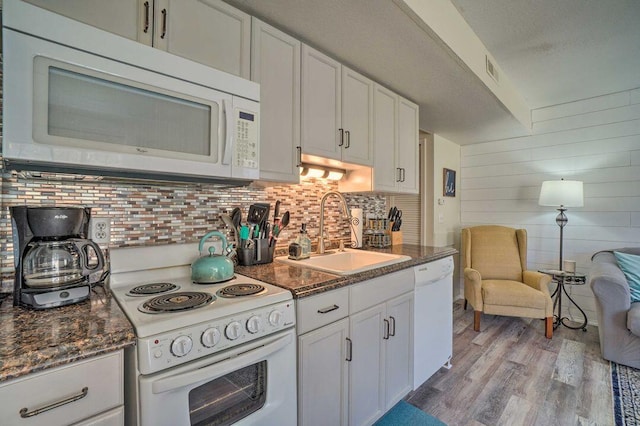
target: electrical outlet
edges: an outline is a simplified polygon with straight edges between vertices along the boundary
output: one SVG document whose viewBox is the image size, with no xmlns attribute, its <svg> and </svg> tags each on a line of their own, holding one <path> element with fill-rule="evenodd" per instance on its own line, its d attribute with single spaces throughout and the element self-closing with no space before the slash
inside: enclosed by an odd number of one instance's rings
<svg viewBox="0 0 640 426">
<path fill-rule="evenodd" d="M 107 217 L 92 217 L 90 220 L 90 238 L 96 243 L 101 244 L 106 243 L 107 245 L 110 241 L 110 219 Z"/>
</svg>

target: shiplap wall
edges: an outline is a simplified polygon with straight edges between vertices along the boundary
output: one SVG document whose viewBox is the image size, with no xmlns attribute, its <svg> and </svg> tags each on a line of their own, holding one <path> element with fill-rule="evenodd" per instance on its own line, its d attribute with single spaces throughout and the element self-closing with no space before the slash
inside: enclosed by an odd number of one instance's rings
<svg viewBox="0 0 640 426">
<path fill-rule="evenodd" d="M 564 230 L 564 259 L 576 260 L 578 272 L 589 273 L 591 255 L 599 250 L 640 245 L 640 88 L 580 101 L 539 109 L 532 112 L 533 131 L 531 136 L 500 140 L 461 147 L 461 223 L 463 227 L 484 224 L 497 224 L 528 229 L 528 269 L 558 268 L 559 228 L 555 223 L 557 212 L 553 207 L 537 206 L 541 182 L 563 178 L 584 181 L 584 207 L 567 210 L 568 223 Z M 576 301 L 586 312 L 590 323 L 597 324 L 593 294 L 588 286 L 573 286 L 568 289 Z M 562 311 L 566 314 L 578 318 L 580 313 L 574 308 Z M 563 309 L 568 304 L 563 298 Z"/>
</svg>

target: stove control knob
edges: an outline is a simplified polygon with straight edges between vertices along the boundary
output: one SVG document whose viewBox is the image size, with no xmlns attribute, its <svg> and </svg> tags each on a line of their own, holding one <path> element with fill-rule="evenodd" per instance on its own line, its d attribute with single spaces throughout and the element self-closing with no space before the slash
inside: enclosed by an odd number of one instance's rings
<svg viewBox="0 0 640 426">
<path fill-rule="evenodd" d="M 182 335 L 178 337 L 172 342 L 171 346 L 171 350 L 172 354 L 178 357 L 182 357 L 188 354 L 192 350 L 193 343 L 190 337 Z"/>
<path fill-rule="evenodd" d="M 225 331 L 225 336 L 230 340 L 235 340 L 240 337 L 242 328 L 241 324 L 237 321 L 233 321 L 226 326 Z"/>
<path fill-rule="evenodd" d="M 282 323 L 283 316 L 282 312 L 281 312 L 277 310 L 273 310 L 269 315 L 268 319 L 270 324 L 275 327 L 279 327 Z"/>
<path fill-rule="evenodd" d="M 220 341 L 221 335 L 220 331 L 216 328 L 211 327 L 205 330 L 201 337 L 201 342 L 205 347 L 210 348 L 216 345 Z"/>
<path fill-rule="evenodd" d="M 253 316 L 248 319 L 246 326 L 247 330 L 247 331 L 251 333 L 252 334 L 259 332 L 262 327 L 262 322 L 260 317 L 258 316 Z"/>
</svg>

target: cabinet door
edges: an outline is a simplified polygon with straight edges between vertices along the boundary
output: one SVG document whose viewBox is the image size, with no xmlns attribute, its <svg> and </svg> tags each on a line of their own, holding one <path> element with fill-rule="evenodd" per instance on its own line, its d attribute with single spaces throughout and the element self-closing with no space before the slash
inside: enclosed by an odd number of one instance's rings
<svg viewBox="0 0 640 426">
<path fill-rule="evenodd" d="M 341 75 L 341 67 L 340 63 L 308 46 L 302 45 L 302 102 L 301 109 L 302 152 L 305 154 L 340 160 L 341 156 L 341 140 L 339 131 L 341 119 L 341 103 L 340 99 Z"/>
<path fill-rule="evenodd" d="M 67 17 L 87 24 L 132 40 L 136 40 L 151 45 L 151 22 L 153 10 L 153 0 L 112 0 L 108 1 L 100 0 L 26 0 L 27 2 Z M 147 25 L 147 32 L 143 32 L 145 21 Z M 141 29 L 141 35 L 137 32 Z"/>
<path fill-rule="evenodd" d="M 402 193 L 419 194 L 419 167 L 418 163 L 419 159 L 418 132 L 418 106 L 403 98 L 399 97 L 398 110 L 398 132 L 397 155 L 398 167 L 402 169 L 401 177 L 398 188 Z"/>
<path fill-rule="evenodd" d="M 257 19 L 252 19 L 252 38 L 251 79 L 260 84 L 261 122 L 260 137 L 260 178 L 273 181 L 295 183 L 299 183 L 298 161 L 296 147 L 300 146 L 300 56 L 301 42 Z"/>
<path fill-rule="evenodd" d="M 349 422 L 350 426 L 368 425 L 383 414 L 385 410 L 384 399 L 384 344 L 386 333 L 385 313 L 384 304 L 380 304 L 350 316 L 350 334 L 353 346 L 349 378 Z"/>
<path fill-rule="evenodd" d="M 386 341 L 385 360 L 385 401 L 387 411 L 413 389 L 413 322 L 414 296 L 412 292 L 387 302 L 387 317 L 390 323 L 390 338 Z"/>
<path fill-rule="evenodd" d="M 374 139 L 374 168 L 373 172 L 374 180 L 374 189 L 378 191 L 388 191 L 392 192 L 396 190 L 399 177 L 398 169 L 396 165 L 397 116 L 397 102 L 398 98 L 396 94 L 385 88 L 376 84 L 374 90 L 374 129 L 373 133 Z"/>
<path fill-rule="evenodd" d="M 154 46 L 172 53 L 232 74 L 250 79 L 250 48 L 251 16 L 219 0 L 156 0 L 154 35 Z"/>
<path fill-rule="evenodd" d="M 347 425 L 348 384 L 347 339 L 350 321 L 346 318 L 300 336 L 298 342 L 298 424 L 303 426 L 314 425 L 322 426 L 329 425 Z"/>
<path fill-rule="evenodd" d="M 373 106 L 373 82 L 360 74 L 343 66 L 342 71 L 342 127 L 345 133 L 342 148 L 342 159 L 346 162 L 370 166 L 373 166 L 372 124 Z"/>
</svg>

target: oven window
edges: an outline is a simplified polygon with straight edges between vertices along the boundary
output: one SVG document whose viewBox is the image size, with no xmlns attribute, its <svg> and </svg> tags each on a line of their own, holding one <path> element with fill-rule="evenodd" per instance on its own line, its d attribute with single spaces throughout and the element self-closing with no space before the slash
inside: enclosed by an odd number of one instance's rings
<svg viewBox="0 0 640 426">
<path fill-rule="evenodd" d="M 235 371 L 191 390 L 189 396 L 190 421 L 192 426 L 215 425 L 230 425 L 262 408 L 266 401 L 267 377 L 267 361 L 263 361 Z"/>
</svg>

